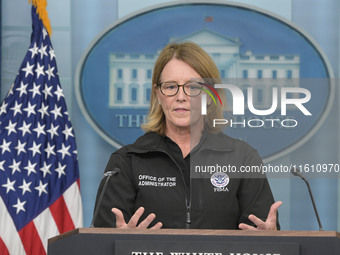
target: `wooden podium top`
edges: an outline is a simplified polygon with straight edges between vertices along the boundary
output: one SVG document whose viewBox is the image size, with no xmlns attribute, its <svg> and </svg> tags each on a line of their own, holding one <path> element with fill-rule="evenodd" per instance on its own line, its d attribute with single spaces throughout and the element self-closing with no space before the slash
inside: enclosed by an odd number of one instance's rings
<svg viewBox="0 0 340 255">
<path fill-rule="evenodd" d="M 104 228 L 79 228 L 49 239 L 48 246 L 48 255 L 57 255 L 61 254 L 68 255 L 90 255 L 94 254 L 109 255 L 156 254 L 168 255 L 173 254 L 219 254 L 223 255 L 238 254 L 269 254 L 292 255 L 318 255 L 322 254 L 333 255 L 338 255 L 340 250 L 340 233 L 333 231 L 253 231 L 231 230 L 191 229 L 161 229 L 157 230 L 149 229 L 126 229 Z"/>
<path fill-rule="evenodd" d="M 340 238 L 340 233 L 335 231 L 255 231 L 233 230 L 223 230 L 201 229 L 156 229 L 158 230 L 150 229 L 127 229 L 105 228 L 79 228 L 70 231 L 66 233 L 60 235 L 49 239 L 48 242 L 49 244 L 61 239 L 77 234 L 123 234 L 134 235 L 138 234 L 155 235 L 194 235 L 205 236 L 203 235 L 212 236 L 270 236 L 285 237 L 283 236 L 292 237 L 335 237 Z"/>
</svg>

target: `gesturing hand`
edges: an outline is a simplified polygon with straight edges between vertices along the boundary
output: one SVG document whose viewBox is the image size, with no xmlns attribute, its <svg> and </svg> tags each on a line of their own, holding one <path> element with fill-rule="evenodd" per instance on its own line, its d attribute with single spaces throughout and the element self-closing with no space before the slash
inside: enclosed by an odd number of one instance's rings
<svg viewBox="0 0 340 255">
<path fill-rule="evenodd" d="M 142 207 L 141 207 L 136 210 L 136 211 L 128 223 L 126 223 L 123 214 L 120 210 L 116 208 L 112 208 L 112 212 L 115 214 L 116 218 L 116 226 L 117 228 L 128 229 L 139 228 L 144 229 L 148 228 L 148 227 L 154 219 L 155 219 L 156 215 L 152 213 L 150 214 L 137 226 L 137 224 L 140 218 L 144 212 L 146 210 Z M 162 223 L 158 221 L 158 223 L 154 225 L 151 229 L 159 229 L 162 227 Z"/>
<path fill-rule="evenodd" d="M 271 205 L 267 218 L 265 222 L 260 219 L 254 215 L 249 215 L 249 220 L 253 222 L 257 227 L 252 226 L 243 223 L 239 224 L 239 228 L 243 230 L 277 230 L 277 211 L 280 206 L 281 206 L 282 203 L 283 202 L 279 201 L 274 203 Z"/>
</svg>

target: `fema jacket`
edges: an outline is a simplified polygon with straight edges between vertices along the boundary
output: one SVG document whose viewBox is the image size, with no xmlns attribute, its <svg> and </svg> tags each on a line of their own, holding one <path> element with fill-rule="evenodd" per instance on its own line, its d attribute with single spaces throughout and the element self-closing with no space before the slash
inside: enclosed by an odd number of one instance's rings
<svg viewBox="0 0 340 255">
<path fill-rule="evenodd" d="M 266 219 L 271 205 L 274 201 L 268 181 L 261 173 L 250 173 L 249 169 L 259 169 L 262 161 L 256 150 L 244 142 L 230 137 L 222 133 L 216 134 L 204 133 L 199 144 L 190 153 L 190 183 L 185 181 L 184 172 L 188 166 L 175 159 L 172 152 L 167 144 L 170 139 L 151 132 L 140 137 L 134 144 L 125 146 L 112 154 L 105 171 L 109 171 L 118 168 L 122 171 L 119 174 L 111 177 L 106 190 L 95 221 L 93 226 L 100 227 L 115 227 L 115 215 L 111 212 L 111 208 L 115 207 L 122 210 L 126 223 L 138 208 L 143 206 L 145 210 L 142 220 L 151 213 L 156 213 L 156 218 L 153 223 L 162 222 L 164 228 L 227 229 L 237 229 L 239 223 L 253 224 L 248 220 L 248 214 L 253 214 L 262 219 Z M 98 188 L 97 201 L 103 187 L 104 180 Z"/>
</svg>

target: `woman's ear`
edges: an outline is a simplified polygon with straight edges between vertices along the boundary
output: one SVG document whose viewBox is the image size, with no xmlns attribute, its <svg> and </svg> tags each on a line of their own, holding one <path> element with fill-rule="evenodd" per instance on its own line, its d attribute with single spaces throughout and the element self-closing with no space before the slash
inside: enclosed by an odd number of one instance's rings
<svg viewBox="0 0 340 255">
<path fill-rule="evenodd" d="M 157 98 L 159 106 L 160 104 L 161 106 L 161 102 L 160 95 L 161 93 L 160 92 L 158 88 L 157 90 L 157 85 L 156 84 L 152 85 L 155 87 L 155 91 Z"/>
</svg>

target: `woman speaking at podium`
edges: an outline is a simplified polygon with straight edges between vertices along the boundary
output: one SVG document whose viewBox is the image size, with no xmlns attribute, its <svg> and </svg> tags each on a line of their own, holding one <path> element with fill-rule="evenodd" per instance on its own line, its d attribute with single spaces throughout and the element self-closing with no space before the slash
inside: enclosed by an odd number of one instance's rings
<svg viewBox="0 0 340 255">
<path fill-rule="evenodd" d="M 104 182 L 99 186 L 96 204 L 97 212 L 94 217 L 94 227 L 146 228 L 242 229 L 247 230 L 279 230 L 277 211 L 282 202 L 275 202 L 267 178 L 260 173 L 249 174 L 238 171 L 245 166 L 261 166 L 262 161 L 256 150 L 246 143 L 228 136 L 222 132 L 220 128 L 213 126 L 213 119 L 223 119 L 223 110 L 221 106 L 226 104 L 225 93 L 222 89 L 214 89 L 214 84 L 220 83 L 219 71 L 211 57 L 195 43 L 186 42 L 184 43 L 167 45 L 160 54 L 155 64 L 153 72 L 150 110 L 143 129 L 147 132 L 133 144 L 125 146 L 112 154 L 105 171 L 118 170 L 116 175 L 111 177 L 103 191 Z M 218 95 L 221 104 L 216 104 L 210 95 Z M 206 114 L 202 113 L 205 107 Z"/>
</svg>

